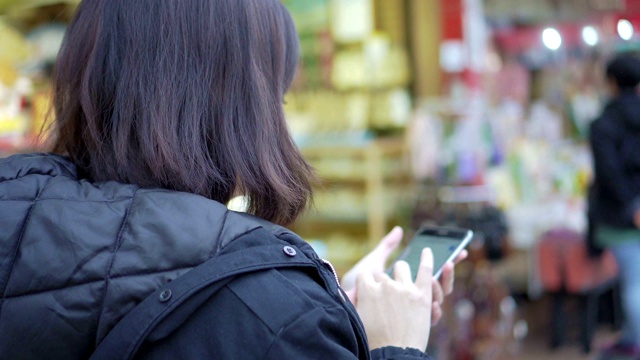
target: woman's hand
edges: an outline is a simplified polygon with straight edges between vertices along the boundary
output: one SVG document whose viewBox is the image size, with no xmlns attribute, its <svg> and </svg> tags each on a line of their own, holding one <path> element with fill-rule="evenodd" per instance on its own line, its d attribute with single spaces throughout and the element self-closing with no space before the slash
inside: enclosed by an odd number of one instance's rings
<svg viewBox="0 0 640 360">
<path fill-rule="evenodd" d="M 354 265 L 343 277 L 341 281 L 341 286 L 347 293 L 354 304 L 354 300 L 351 295 L 355 295 L 356 289 L 356 280 L 359 275 L 364 273 L 373 274 L 385 272 L 385 265 L 389 257 L 401 243 L 403 236 L 403 231 L 401 227 L 396 226 L 384 237 L 374 249 Z"/>
<path fill-rule="evenodd" d="M 356 280 L 360 274 L 384 274 L 387 261 L 390 256 L 400 244 L 403 236 L 403 231 L 401 227 L 395 226 L 380 242 L 372 251 L 363 258 L 351 269 L 346 273 L 342 279 L 341 284 L 347 295 L 353 304 L 357 304 L 357 295 Z M 454 265 L 465 259 L 468 254 L 464 249 L 458 256 L 453 263 L 447 263 L 444 267 L 439 281 L 433 278 L 433 293 L 432 312 L 431 319 L 432 325 L 436 325 L 442 317 L 442 311 L 441 307 L 445 296 L 449 295 L 453 291 L 454 281 Z"/>
<path fill-rule="evenodd" d="M 407 263 L 399 260 L 394 266 L 394 280 L 384 273 L 362 273 L 358 275 L 356 283 L 358 298 L 356 308 L 365 328 L 371 349 L 387 346 L 394 346 L 402 348 L 408 347 L 425 351 L 428 343 L 431 324 L 433 277 L 433 256 L 431 250 L 427 248 L 422 251 L 420 264 L 415 283 L 412 280 L 411 272 Z"/>
</svg>

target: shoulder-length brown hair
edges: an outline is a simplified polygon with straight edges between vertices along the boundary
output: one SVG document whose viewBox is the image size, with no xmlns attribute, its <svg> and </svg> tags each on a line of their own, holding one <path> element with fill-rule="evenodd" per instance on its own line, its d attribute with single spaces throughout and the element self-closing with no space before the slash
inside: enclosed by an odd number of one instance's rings
<svg viewBox="0 0 640 360">
<path fill-rule="evenodd" d="M 293 79 L 298 61 L 299 44 L 292 18 L 279 0 L 83 0 L 69 27 L 57 61 L 54 76 L 55 139 L 53 151 L 68 155 L 77 165 L 83 176 L 94 181 L 113 180 L 148 187 L 158 187 L 194 193 L 226 204 L 235 193 L 249 197 L 249 212 L 275 223 L 286 225 L 294 221 L 309 201 L 316 178 L 313 170 L 303 158 L 288 132 L 283 109 L 283 97 Z"/>
</svg>

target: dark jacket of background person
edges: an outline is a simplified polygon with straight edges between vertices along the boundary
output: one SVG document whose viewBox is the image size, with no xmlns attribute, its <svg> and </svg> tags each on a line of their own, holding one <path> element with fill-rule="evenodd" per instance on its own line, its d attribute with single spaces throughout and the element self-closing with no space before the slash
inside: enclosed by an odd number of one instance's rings
<svg viewBox="0 0 640 360">
<path fill-rule="evenodd" d="M 626 89 L 607 104 L 601 116 L 592 123 L 590 131 L 590 142 L 594 159 L 594 181 L 591 187 L 589 204 L 591 221 L 619 228 L 635 228 L 633 221 L 633 214 L 640 206 L 638 202 L 640 198 L 640 98 L 634 89 Z"/>
<path fill-rule="evenodd" d="M 243 251 L 250 247 L 274 244 L 290 245 L 299 250 L 297 256 L 314 265 L 307 272 L 297 268 L 264 270 L 235 278 L 198 308 L 181 310 L 189 315 L 151 335 L 141 349 L 139 358 L 205 359 L 310 359 L 429 358 L 417 350 L 388 347 L 368 352 L 363 328 L 353 306 L 340 294 L 332 272 L 304 241 L 285 229 L 254 217 L 229 211 L 221 203 L 196 195 L 168 190 L 144 188 L 112 181 L 94 182 L 78 179 L 76 167 L 64 157 L 48 154 L 14 155 L 0 162 L 0 359 L 86 359 L 120 319 L 151 293 L 205 261 L 226 251 Z M 288 258 L 281 250 L 263 256 Z"/>
</svg>

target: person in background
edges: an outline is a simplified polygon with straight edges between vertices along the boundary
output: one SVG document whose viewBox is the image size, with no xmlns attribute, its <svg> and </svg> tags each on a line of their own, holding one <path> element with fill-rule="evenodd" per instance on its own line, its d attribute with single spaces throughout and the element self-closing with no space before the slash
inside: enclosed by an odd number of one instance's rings
<svg viewBox="0 0 640 360">
<path fill-rule="evenodd" d="M 0 161 L 0 359 L 87 359 L 124 317 L 156 291 L 160 302 L 172 302 L 171 292 L 160 291 L 203 265 L 234 256 L 235 265 L 251 264 L 253 271 L 236 276 L 228 275 L 221 288 L 210 294 L 203 290 L 193 296 L 198 306 L 182 306 L 146 335 L 134 358 L 213 359 L 425 359 L 431 325 L 442 316 L 440 305 L 453 286 L 453 264 L 447 264 L 440 283 L 432 277 L 433 258 L 426 248 L 414 283 L 407 263 L 398 262 L 392 278 L 383 273 L 384 262 L 403 237 L 401 229 L 395 229 L 347 275 L 342 290 L 330 265 L 318 257 L 309 245 L 286 228 L 304 211 L 311 198 L 316 175 L 293 142 L 284 119 L 283 99 L 296 71 L 300 47 L 292 19 L 279 0 L 83 0 L 68 29 L 56 63 L 53 84 L 55 114 L 51 153 L 18 154 Z M 225 205 L 238 194 L 249 200 L 247 214 L 230 211 Z"/>
<path fill-rule="evenodd" d="M 592 123 L 590 129 L 590 144 L 592 149 L 594 166 L 594 178 L 590 189 L 589 202 L 590 220 L 593 224 L 593 241 L 602 248 L 609 248 L 613 253 L 619 266 L 622 304 L 625 320 L 622 335 L 618 342 L 604 350 L 605 357 L 622 355 L 634 359 L 640 359 L 640 100 L 637 89 L 640 78 L 640 58 L 627 54 L 622 54 L 612 59 L 606 66 L 606 76 L 610 91 L 611 98 L 599 118 Z"/>
</svg>

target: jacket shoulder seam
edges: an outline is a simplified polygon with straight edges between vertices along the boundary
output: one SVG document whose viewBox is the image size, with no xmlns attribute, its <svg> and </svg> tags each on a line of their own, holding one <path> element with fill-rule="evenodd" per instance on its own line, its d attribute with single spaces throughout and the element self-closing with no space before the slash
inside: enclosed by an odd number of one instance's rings
<svg viewBox="0 0 640 360">
<path fill-rule="evenodd" d="M 37 295 L 48 292 L 53 292 L 77 287 L 84 286 L 105 281 L 105 279 L 101 278 L 100 279 L 90 280 L 88 281 L 71 284 L 35 291 L 7 296 L 3 297 L 6 299 L 14 299 L 31 296 Z M 140 272 L 133 274 L 128 274 L 116 276 L 111 277 L 110 279 L 113 280 L 125 279 L 131 277 L 143 276 L 157 274 L 174 272 L 184 270 L 193 269 L 196 265 L 183 266 L 185 267 L 166 269 L 144 272 Z"/>
<path fill-rule="evenodd" d="M 35 199 L 33 199 L 31 206 L 30 206 L 26 217 L 22 225 L 18 239 L 15 246 L 9 266 L 9 270 L 6 279 L 2 285 L 0 301 L 0 317 L 1 317 L 3 305 L 5 299 L 4 295 L 9 282 L 13 271 L 14 265 L 17 255 L 20 250 L 21 244 L 28 224 L 31 218 L 32 213 L 35 206 L 40 196 L 45 190 L 48 186 L 53 178 L 54 177 L 49 177 L 47 181 L 37 194 Z"/>
<path fill-rule="evenodd" d="M 227 223 L 227 219 L 229 214 L 229 210 L 227 209 L 224 213 L 221 226 L 219 231 L 215 238 L 216 239 L 218 239 L 215 247 L 209 257 L 210 258 L 214 256 L 218 253 L 220 252 L 223 247 L 223 242 L 221 238 Z"/>
<path fill-rule="evenodd" d="M 104 313 L 106 300 L 106 296 L 108 291 L 109 285 L 111 278 L 111 274 L 116 255 L 117 255 L 118 251 L 123 240 L 124 232 L 127 223 L 134 204 L 136 195 L 139 188 L 136 188 L 133 194 L 130 199 L 130 202 L 125 213 L 125 215 L 119 229 L 118 233 L 112 252 L 111 258 L 107 269 L 106 270 L 106 275 L 104 279 L 104 289 L 102 293 L 98 324 L 97 328 L 100 328 L 100 324 Z M 96 336 L 96 345 L 99 340 Z"/>
</svg>

